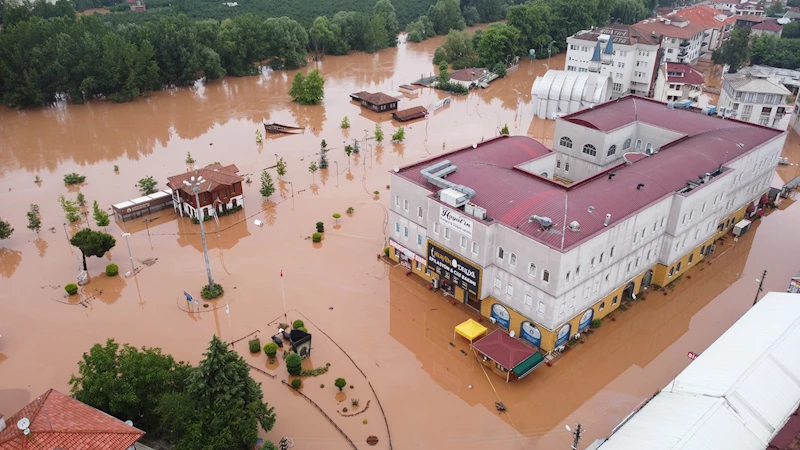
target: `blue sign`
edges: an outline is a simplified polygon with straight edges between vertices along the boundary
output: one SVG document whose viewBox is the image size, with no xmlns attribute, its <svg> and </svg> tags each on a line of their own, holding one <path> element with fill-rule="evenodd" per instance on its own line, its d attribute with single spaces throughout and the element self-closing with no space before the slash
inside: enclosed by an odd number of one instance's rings
<svg viewBox="0 0 800 450">
<path fill-rule="evenodd" d="M 491 313 L 491 317 L 495 319 L 497 324 L 507 329 L 509 328 L 510 319 L 510 315 L 507 309 L 500 304 L 496 303 L 492 306 Z"/>
<path fill-rule="evenodd" d="M 594 310 L 591 308 L 584 312 L 581 318 L 579 323 L 578 332 L 582 332 L 588 328 L 592 322 Z"/>
<path fill-rule="evenodd" d="M 571 326 L 568 322 L 558 330 L 555 346 L 556 347 L 560 346 L 564 344 L 569 340 L 571 333 Z"/>
<path fill-rule="evenodd" d="M 193 300 L 193 298 L 188 292 L 184 291 L 183 293 L 186 298 L 187 303 L 191 304 Z"/>
<path fill-rule="evenodd" d="M 537 327 L 533 323 L 526 321 L 522 323 L 520 329 L 520 337 L 533 345 L 538 348 L 540 347 L 541 339 L 541 334 Z"/>
</svg>

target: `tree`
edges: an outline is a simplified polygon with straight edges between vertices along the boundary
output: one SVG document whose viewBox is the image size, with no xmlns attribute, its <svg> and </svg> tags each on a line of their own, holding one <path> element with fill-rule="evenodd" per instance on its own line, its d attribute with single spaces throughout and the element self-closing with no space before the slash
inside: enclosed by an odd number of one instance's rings
<svg viewBox="0 0 800 450">
<path fill-rule="evenodd" d="M 98 227 L 107 227 L 110 223 L 109 214 L 105 211 L 100 208 L 98 202 L 94 200 L 93 205 L 93 216 L 96 222 Z"/>
<path fill-rule="evenodd" d="M 319 75 L 319 71 L 315 69 L 306 76 L 300 73 L 296 74 L 289 92 L 294 101 L 304 105 L 315 105 L 320 103 L 324 97 L 324 79 Z"/>
<path fill-rule="evenodd" d="M 796 39 L 800 38 L 800 22 L 796 21 L 791 21 L 783 26 L 781 37 L 785 39 Z"/>
<path fill-rule="evenodd" d="M 116 241 L 112 235 L 106 233 L 89 229 L 83 229 L 78 232 L 70 239 L 70 243 L 81 251 L 83 259 L 83 270 L 87 270 L 86 256 L 91 256 L 102 257 L 108 251 L 115 246 Z"/>
<path fill-rule="evenodd" d="M 486 31 L 482 34 L 476 50 L 480 60 L 480 64 L 485 67 L 490 67 L 498 62 L 503 63 L 517 55 L 520 51 L 520 31 L 514 27 L 500 23 L 496 23 L 489 26 Z"/>
<path fill-rule="evenodd" d="M 159 348 L 150 348 L 144 347 L 140 350 L 127 344 L 121 346 L 112 339 L 108 339 L 105 345 L 95 344 L 78 363 L 78 374 L 71 377 L 69 381 L 72 396 L 83 403 L 101 410 L 121 420 L 131 420 L 139 427 L 157 436 L 161 419 L 156 409 L 164 395 L 173 392 L 183 392 L 187 378 L 192 370 L 188 364 L 175 361 L 172 356 L 163 354 Z"/>
<path fill-rule="evenodd" d="M 397 42 L 397 35 L 400 29 L 400 27 L 396 15 L 396 11 L 390 0 L 378 0 L 374 7 L 374 15 L 382 18 L 383 20 L 388 39 L 388 45 L 392 47 L 396 46 Z"/>
<path fill-rule="evenodd" d="M 645 5 L 642 0 L 614 0 L 611 15 L 623 24 L 634 24 L 650 16 L 651 12 Z"/>
<path fill-rule="evenodd" d="M 313 24 L 308 33 L 311 41 L 312 47 L 317 54 L 317 58 L 328 51 L 335 48 L 337 43 L 337 37 L 328 18 L 324 16 L 320 16 L 315 19 Z"/>
<path fill-rule="evenodd" d="M 404 127 L 399 127 L 396 131 L 392 136 L 392 141 L 397 142 L 401 142 L 403 141 L 405 136 L 405 132 Z"/>
<path fill-rule="evenodd" d="M 228 344 L 223 342 L 215 335 L 210 342 L 208 350 L 199 365 L 189 376 L 184 400 L 191 408 L 188 416 L 183 418 L 185 422 L 185 433 L 176 447 L 189 450 L 218 450 L 249 449 L 253 447 L 258 437 L 259 425 L 266 431 L 271 430 L 275 422 L 274 408 L 263 402 L 263 393 L 260 384 L 255 382 L 250 375 L 250 368 L 241 356 L 228 348 Z"/>
<path fill-rule="evenodd" d="M 139 189 L 143 195 L 148 195 L 157 192 L 155 188 L 158 183 L 152 176 L 148 176 L 143 178 L 138 181 Z"/>
<path fill-rule="evenodd" d="M 265 30 L 264 37 L 267 44 L 266 53 L 272 58 L 271 67 L 293 70 L 305 64 L 308 45 L 308 35 L 305 29 L 296 21 L 287 17 L 273 17 L 267 19 L 264 25 Z"/>
<path fill-rule="evenodd" d="M 450 76 L 448 68 L 448 63 L 445 61 L 443 61 L 439 63 L 439 83 L 449 83 Z"/>
<path fill-rule="evenodd" d="M 507 124 L 505 124 L 503 128 L 500 130 L 500 134 L 508 136 L 510 134 L 509 129 Z"/>
<path fill-rule="evenodd" d="M 508 5 L 513 3 L 505 0 L 462 0 L 461 3 L 465 18 L 469 9 L 475 9 L 475 11 L 483 22 L 488 23 L 498 21 L 504 19 L 508 11 Z"/>
<path fill-rule="evenodd" d="M 77 203 L 80 207 L 82 207 L 86 205 L 86 200 L 84 195 L 82 192 L 78 192 L 76 199 Z"/>
<path fill-rule="evenodd" d="M 80 209 L 73 200 L 67 200 L 63 194 L 57 198 L 65 214 L 67 220 L 72 223 L 80 220 Z"/>
<path fill-rule="evenodd" d="M 376 123 L 375 127 L 374 136 L 376 142 L 380 143 L 382 142 L 384 138 L 384 134 L 381 127 L 380 123 Z"/>
<path fill-rule="evenodd" d="M 332 217 L 335 219 L 335 223 L 339 224 L 338 223 L 338 219 L 341 218 L 341 214 L 337 213 L 333 213 Z"/>
<path fill-rule="evenodd" d="M 783 16 L 783 15 L 786 10 L 784 3 L 779 0 L 773 4 L 766 9 L 766 15 L 769 17 L 779 17 Z"/>
<path fill-rule="evenodd" d="M 475 6 L 470 5 L 463 8 L 463 15 L 465 22 L 468 27 L 471 27 L 479 23 L 481 19 L 479 12 Z"/>
<path fill-rule="evenodd" d="M 295 353 L 291 353 L 287 355 L 285 361 L 287 369 L 290 375 L 299 375 L 302 370 L 302 358 Z"/>
<path fill-rule="evenodd" d="M 347 384 L 346 380 L 343 378 L 336 378 L 334 384 L 341 392 L 343 389 Z"/>
<path fill-rule="evenodd" d="M 190 152 L 187 152 L 187 154 L 185 162 L 188 164 L 193 164 L 196 162 L 194 158 L 192 156 Z"/>
<path fill-rule="evenodd" d="M 267 198 L 271 196 L 275 191 L 275 187 L 272 179 L 270 174 L 268 173 L 267 169 L 263 169 L 261 175 L 261 185 L 260 192 L 263 198 Z"/>
<path fill-rule="evenodd" d="M 750 28 L 738 27 L 731 33 L 730 38 L 718 49 L 713 52 L 712 57 L 713 61 L 717 64 L 727 64 L 730 68 L 730 72 L 737 72 L 742 65 L 749 59 L 749 42 Z"/>
<path fill-rule="evenodd" d="M 432 22 L 436 33 L 440 35 L 446 34 L 451 30 L 460 30 L 464 29 L 466 25 L 460 9 L 459 0 L 439 0 L 429 8 L 427 15 Z"/>
<path fill-rule="evenodd" d="M 270 358 L 274 358 L 276 356 L 278 348 L 277 344 L 274 342 L 268 342 L 268 343 L 264 345 L 263 349 L 266 356 Z"/>
<path fill-rule="evenodd" d="M 353 139 L 353 143 L 352 150 L 353 154 L 354 154 L 358 155 L 360 152 L 360 147 L 357 139 Z"/>
<path fill-rule="evenodd" d="M 314 182 L 314 176 L 315 174 L 318 170 L 318 166 L 316 161 L 312 161 L 309 166 L 308 170 L 312 175 L 312 185 Z"/>
<path fill-rule="evenodd" d="M 285 175 L 287 171 L 287 165 L 282 157 L 280 158 L 279 158 L 276 164 L 276 169 L 279 176 L 281 177 Z"/>
<path fill-rule="evenodd" d="M 507 25 L 514 27 L 520 31 L 520 45 L 523 50 L 535 49 L 538 54 L 546 54 L 546 47 L 554 39 L 551 35 L 551 24 L 555 25 L 553 21 L 553 15 L 548 3 L 542 2 L 530 2 L 513 6 L 509 9 Z"/>
<path fill-rule="evenodd" d="M 343 129 L 348 129 L 350 128 L 350 124 L 349 120 L 347 116 L 346 116 L 342 119 L 340 127 Z"/>
<path fill-rule="evenodd" d="M 365 34 L 363 39 L 364 41 L 365 51 L 371 53 L 388 46 L 390 37 L 386 30 L 384 18 L 378 15 L 374 15 Z"/>
<path fill-rule="evenodd" d="M 451 30 L 447 35 L 441 47 L 445 56 L 445 60 L 452 64 L 453 69 L 459 69 L 468 67 L 472 67 L 479 61 L 475 52 L 470 34 L 467 30 Z"/>
<path fill-rule="evenodd" d="M 502 78 L 503 77 L 507 76 L 507 70 L 504 63 L 499 62 L 494 65 L 492 72 Z"/>
<path fill-rule="evenodd" d="M 28 219 L 28 223 L 27 228 L 34 230 L 38 235 L 41 225 L 41 220 L 40 215 L 39 206 L 35 204 L 31 204 L 30 209 L 26 214 Z"/>
<path fill-rule="evenodd" d="M 419 17 L 416 21 L 409 24 L 406 28 L 408 32 L 408 40 L 412 42 L 420 42 L 436 35 L 435 28 L 430 19 L 425 15 Z"/>
<path fill-rule="evenodd" d="M 320 149 L 319 169 L 327 169 L 329 165 L 326 154 L 327 154 L 327 151 L 324 147 Z"/>
<path fill-rule="evenodd" d="M 9 222 L 1 220 L 0 218 L 0 240 L 7 239 L 13 234 L 14 230 L 11 226 Z"/>
<path fill-rule="evenodd" d="M 800 39 L 790 39 L 778 38 L 772 35 L 759 35 L 752 39 L 750 50 L 750 60 L 751 64 L 759 64 L 782 68 L 787 68 L 791 69 L 800 66 Z"/>
</svg>

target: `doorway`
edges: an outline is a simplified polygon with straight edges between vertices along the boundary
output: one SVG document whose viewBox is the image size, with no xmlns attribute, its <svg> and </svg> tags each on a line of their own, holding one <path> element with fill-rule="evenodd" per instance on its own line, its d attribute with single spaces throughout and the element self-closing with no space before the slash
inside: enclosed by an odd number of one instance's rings
<svg viewBox="0 0 800 450">
<path fill-rule="evenodd" d="M 644 276 L 641 283 L 640 288 L 640 292 L 650 286 L 652 282 L 653 274 L 654 273 L 652 269 L 651 268 Z"/>
<path fill-rule="evenodd" d="M 623 292 L 623 301 L 629 301 L 633 299 L 635 284 L 634 282 L 630 282 L 626 287 Z"/>
<path fill-rule="evenodd" d="M 479 312 L 481 311 L 481 300 L 475 295 L 467 291 L 465 293 L 465 302 L 466 304 Z"/>
</svg>

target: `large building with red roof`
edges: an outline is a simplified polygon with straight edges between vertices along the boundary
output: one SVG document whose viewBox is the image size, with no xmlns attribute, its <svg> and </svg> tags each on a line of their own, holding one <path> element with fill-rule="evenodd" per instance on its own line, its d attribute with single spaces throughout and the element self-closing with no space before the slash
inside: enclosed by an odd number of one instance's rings
<svg viewBox="0 0 800 450">
<path fill-rule="evenodd" d="M 636 296 L 652 284 L 666 285 L 715 250 L 714 241 L 732 229 L 733 225 L 758 209 L 769 186 L 785 139 L 784 131 L 703 114 L 697 109 L 670 109 L 666 104 L 637 96 L 627 96 L 557 119 L 552 150 L 525 136 L 499 137 L 393 170 L 391 180 L 390 243 L 392 257 L 426 280 L 518 335 L 525 325 L 532 344 L 548 352 L 562 346 L 568 338 L 618 307 L 624 299 Z"/>
<path fill-rule="evenodd" d="M 216 215 L 223 215 L 230 211 L 235 211 L 243 207 L 243 196 L 242 183 L 245 179 L 238 175 L 238 168 L 234 165 L 222 166 L 219 162 L 204 168 L 169 177 L 167 185 L 172 191 L 174 209 L 183 216 L 184 214 L 197 219 L 199 210 L 204 218 Z M 197 196 L 187 183 L 194 183 L 202 179 Z"/>
<path fill-rule="evenodd" d="M 52 389 L 50 389 L 14 415 L 4 418 L 0 414 L 0 450 L 53 450 L 57 449 L 125 450 L 132 449 L 137 441 L 146 433 L 105 413 Z"/>
</svg>

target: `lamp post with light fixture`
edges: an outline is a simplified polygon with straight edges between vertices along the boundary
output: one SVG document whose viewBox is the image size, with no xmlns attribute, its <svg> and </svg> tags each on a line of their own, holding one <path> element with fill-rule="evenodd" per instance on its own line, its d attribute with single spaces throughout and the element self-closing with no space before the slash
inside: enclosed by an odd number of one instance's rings
<svg viewBox="0 0 800 450">
<path fill-rule="evenodd" d="M 135 271 L 135 266 L 133 260 L 131 251 L 128 238 L 132 234 L 125 232 L 121 236 L 125 237 L 127 248 L 129 253 L 129 257 L 132 269 L 131 273 L 132 275 Z"/>
<path fill-rule="evenodd" d="M 202 176 L 195 177 L 193 176 L 188 180 L 184 180 L 183 184 L 191 190 L 194 194 L 196 202 L 195 205 L 195 210 L 200 227 L 202 243 L 208 279 L 208 290 L 213 291 L 214 284 L 211 272 L 207 248 L 204 226 L 204 217 L 201 216 L 201 211 L 199 199 L 199 193 L 205 181 Z"/>
</svg>

